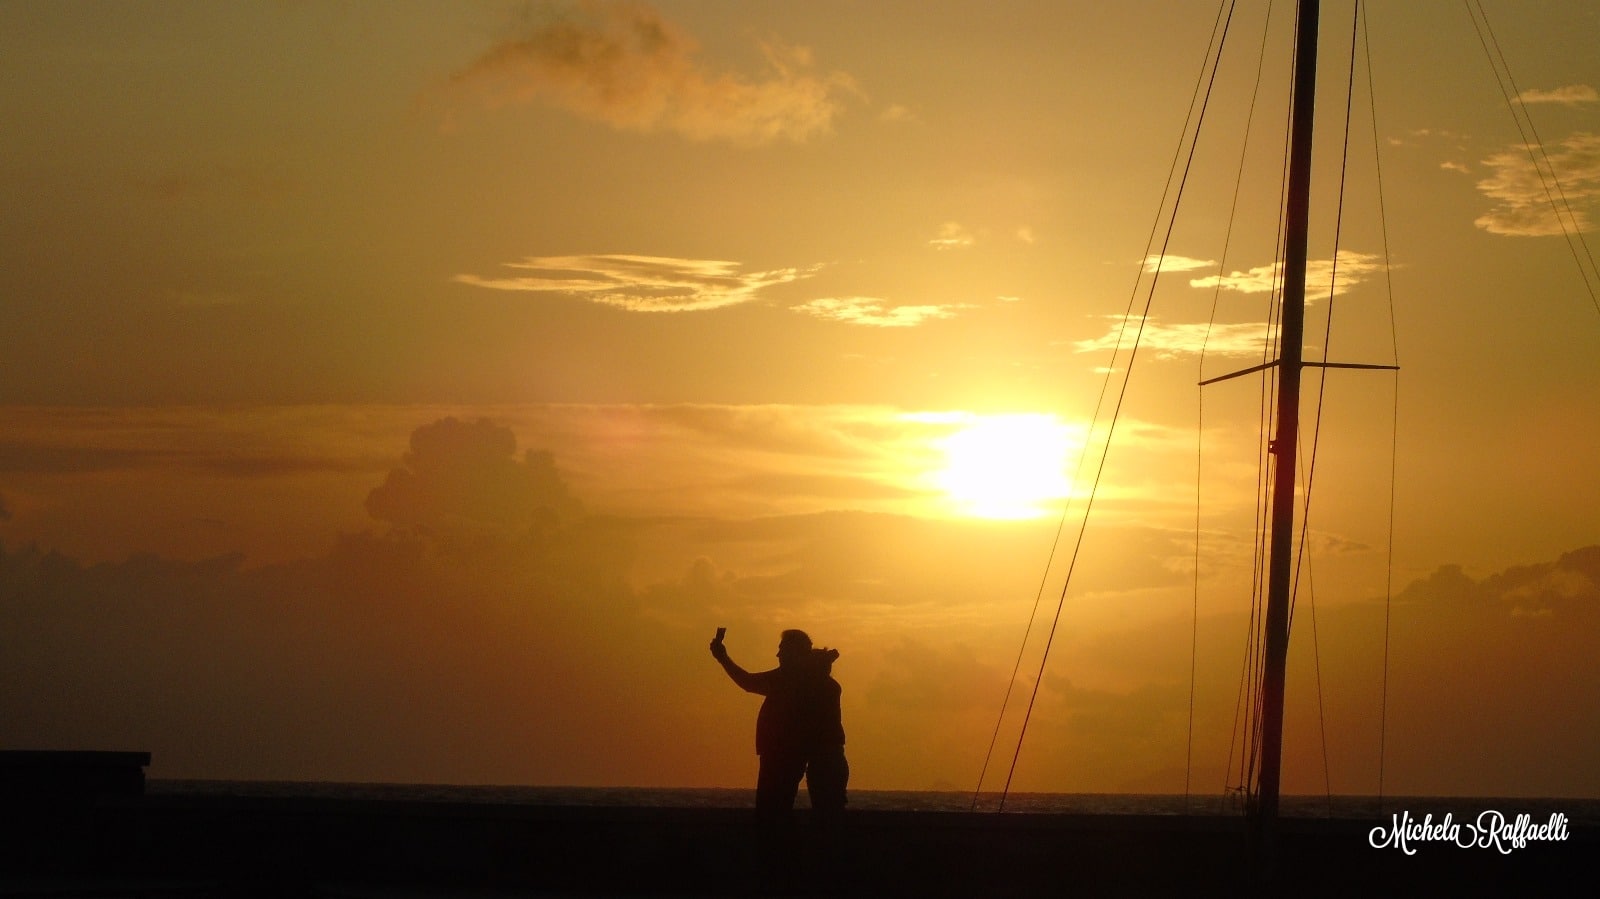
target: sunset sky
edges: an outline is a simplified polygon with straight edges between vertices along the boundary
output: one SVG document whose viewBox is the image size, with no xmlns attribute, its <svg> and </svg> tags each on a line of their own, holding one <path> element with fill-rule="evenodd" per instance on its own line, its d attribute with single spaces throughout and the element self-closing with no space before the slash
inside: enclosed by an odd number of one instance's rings
<svg viewBox="0 0 1600 899">
<path fill-rule="evenodd" d="M 0 713 L 3 747 L 150 749 L 152 777 L 676 786 L 752 785 L 755 698 L 739 693 L 705 652 L 718 625 L 736 662 L 763 669 L 789 626 L 837 649 L 854 786 L 972 790 L 1041 584 L 1052 615 L 1076 527 L 1050 563 L 1064 502 L 1081 511 L 1123 377 L 1129 384 L 1017 774 L 1017 789 L 1182 792 L 1186 779 L 1192 633 L 1196 647 L 1192 790 L 1221 792 L 1240 753 L 1231 733 L 1248 612 L 1261 379 L 1195 383 L 1261 361 L 1272 292 L 1293 4 L 1239 4 L 1175 226 L 1150 242 L 1218 10 L 1202 2 L 257 2 L 0 2 L 0 341 Z M 1600 739 L 1600 282 L 1589 250 L 1563 236 L 1523 145 L 1538 142 L 1590 248 L 1600 227 L 1600 11 L 1590 0 L 1483 4 L 1538 135 L 1520 136 L 1466 9 L 1446 0 L 1373 3 L 1358 61 L 1347 188 L 1334 238 L 1352 6 L 1324 2 L 1307 357 L 1319 359 L 1332 303 L 1331 361 L 1400 365 L 1402 371 L 1330 374 L 1292 653 L 1285 790 L 1377 793 L 1386 591 L 1393 593 L 1382 789 L 1391 794 L 1600 796 L 1592 749 Z M 1140 352 L 1113 356 L 1121 325 L 1149 299 Z M 1037 673 L 1039 632 L 1024 649 L 1023 692 Z"/>
</svg>

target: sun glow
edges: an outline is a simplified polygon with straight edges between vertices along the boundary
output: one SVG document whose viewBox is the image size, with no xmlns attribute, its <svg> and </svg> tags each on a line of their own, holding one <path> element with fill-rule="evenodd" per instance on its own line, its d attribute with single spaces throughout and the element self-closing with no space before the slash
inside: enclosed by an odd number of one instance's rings
<svg viewBox="0 0 1600 899">
<path fill-rule="evenodd" d="M 1082 442 L 1077 434 L 1051 414 L 1017 414 L 990 416 L 972 416 L 970 424 L 935 442 L 944 455 L 944 466 L 934 474 L 934 480 L 950 503 L 964 515 L 996 519 L 1020 519 L 1038 517 L 1054 511 L 1059 502 L 1070 495 L 1071 483 L 1065 471 L 1071 451 Z"/>
</svg>

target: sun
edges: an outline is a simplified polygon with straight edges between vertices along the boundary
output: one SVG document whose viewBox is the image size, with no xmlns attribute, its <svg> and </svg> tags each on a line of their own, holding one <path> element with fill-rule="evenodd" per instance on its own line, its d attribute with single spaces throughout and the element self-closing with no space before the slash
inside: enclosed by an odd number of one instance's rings
<svg viewBox="0 0 1600 899">
<path fill-rule="evenodd" d="M 1023 519 L 1037 517 L 1053 512 L 1059 501 L 1070 495 L 1071 484 L 1066 472 L 1070 454 L 1082 443 L 1078 435 L 1053 415 L 1041 414 L 973 416 L 969 425 L 935 442 L 944 455 L 944 467 L 934 473 L 934 480 L 950 503 L 964 515 L 994 519 Z"/>
</svg>

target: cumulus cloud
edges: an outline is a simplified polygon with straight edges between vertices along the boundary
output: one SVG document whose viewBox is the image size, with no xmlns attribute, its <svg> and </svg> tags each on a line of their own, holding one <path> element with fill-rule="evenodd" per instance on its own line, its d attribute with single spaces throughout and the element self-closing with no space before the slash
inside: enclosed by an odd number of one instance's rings
<svg viewBox="0 0 1600 899">
<path fill-rule="evenodd" d="M 1197 288 L 1218 288 L 1249 294 L 1268 292 L 1277 288 L 1282 280 L 1282 261 L 1224 275 L 1215 275 L 1190 280 L 1190 285 Z M 1336 255 L 1338 280 L 1334 287 L 1334 294 L 1340 294 L 1386 268 L 1378 255 L 1339 249 Z M 1313 298 L 1324 294 L 1335 272 L 1334 259 L 1308 260 L 1305 280 L 1308 296 Z"/>
<path fill-rule="evenodd" d="M 913 327 L 931 321 L 952 318 L 962 309 L 969 308 L 968 304 L 920 305 L 889 306 L 886 300 L 870 297 L 832 297 L 817 299 L 792 307 L 793 311 L 799 312 L 827 320 L 874 327 Z"/>
<path fill-rule="evenodd" d="M 1590 546 L 1564 554 L 1554 562 L 1517 566 L 1481 579 L 1474 579 L 1458 565 L 1443 566 L 1428 577 L 1410 584 L 1396 599 L 1405 603 L 1446 603 L 1465 609 L 1480 609 L 1486 614 L 1517 617 L 1532 613 L 1582 617 L 1593 616 L 1600 608 L 1600 546 Z"/>
<path fill-rule="evenodd" d="M 534 256 L 503 266 L 529 274 L 497 278 L 463 274 L 453 277 L 456 282 L 490 289 L 568 294 L 633 312 L 676 312 L 709 310 L 754 301 L 764 289 L 812 276 L 821 266 L 740 273 L 738 262 L 629 255 Z"/>
<path fill-rule="evenodd" d="M 1570 106 L 1600 101 L 1600 95 L 1592 85 L 1565 85 L 1550 90 L 1532 89 L 1523 91 L 1516 99 L 1525 104 L 1557 104 Z"/>
<path fill-rule="evenodd" d="M 883 652 L 884 666 L 867 689 L 867 698 L 874 706 L 907 708 L 925 712 L 931 710 L 944 714 L 972 711 L 987 713 L 994 710 L 997 697 L 1004 695 L 1006 675 L 998 664 L 985 664 L 967 645 L 934 646 L 915 639 L 907 639 Z"/>
<path fill-rule="evenodd" d="M 1494 173 L 1477 183 L 1477 189 L 1497 205 L 1474 221 L 1478 227 L 1491 233 L 1512 236 L 1543 236 L 1563 234 L 1563 218 L 1569 228 L 1587 232 L 1594 227 L 1594 211 L 1600 200 L 1600 135 L 1577 133 L 1560 142 L 1559 149 L 1540 151 L 1538 147 L 1519 146 L 1494 154 L 1483 161 Z M 1564 210 L 1559 216 L 1551 201 L 1562 203 Z M 1542 178 L 1539 169 L 1548 166 Z M 1534 161 L 1536 155 L 1540 159 L 1539 168 Z"/>
<path fill-rule="evenodd" d="M 1078 353 L 1114 350 L 1120 343 L 1124 350 L 1131 348 L 1134 334 L 1139 333 L 1140 349 L 1155 353 L 1157 358 L 1168 360 L 1205 352 L 1209 356 L 1249 358 L 1263 358 L 1269 341 L 1275 341 L 1277 330 L 1263 322 L 1223 324 L 1187 323 L 1168 324 L 1134 315 L 1126 316 L 1107 316 L 1111 323 L 1106 333 L 1100 337 L 1073 342 L 1073 350 Z"/>
<path fill-rule="evenodd" d="M 829 130 L 842 105 L 840 97 L 855 91 L 853 80 L 843 72 L 815 73 L 811 51 L 771 41 L 761 43 L 767 69 L 756 78 L 716 69 L 699 59 L 699 46 L 692 37 L 644 3 L 560 7 L 543 22 L 487 50 L 451 78 L 446 91 L 492 108 L 538 102 L 622 130 L 645 132 L 670 131 L 693 140 L 719 140 L 750 146 L 778 140 L 801 141 Z"/>
<path fill-rule="evenodd" d="M 418 428 L 411 436 L 409 452 L 404 456 L 404 467 L 392 470 L 383 484 L 369 492 L 365 508 L 374 518 L 423 533 L 452 533 L 466 531 L 524 533 L 534 529 L 544 530 L 577 516 L 581 507 L 565 486 L 549 453 L 529 450 L 518 460 L 515 436 L 510 429 L 482 419 L 469 423 L 449 417 Z"/>
</svg>

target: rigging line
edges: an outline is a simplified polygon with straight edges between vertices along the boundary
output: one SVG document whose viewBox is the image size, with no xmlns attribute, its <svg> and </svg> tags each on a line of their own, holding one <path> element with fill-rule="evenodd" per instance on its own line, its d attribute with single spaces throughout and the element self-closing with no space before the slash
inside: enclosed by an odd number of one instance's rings
<svg viewBox="0 0 1600 899">
<path fill-rule="evenodd" d="M 1314 580 L 1310 559 L 1306 563 L 1308 602 L 1311 614 L 1313 661 L 1318 700 L 1317 707 L 1325 790 L 1327 818 L 1333 817 L 1331 791 L 1331 771 L 1329 763 L 1322 670 L 1320 664 L 1320 648 L 1315 601 Z"/>
<path fill-rule="evenodd" d="M 1397 492 L 1398 428 L 1400 401 L 1399 373 L 1397 369 L 1392 385 L 1391 443 L 1390 452 L 1390 486 L 1386 556 L 1383 657 L 1381 678 L 1377 792 L 1380 816 L 1383 810 L 1388 684 L 1390 649 L 1390 631 L 1393 588 L 1394 528 Z M 1380 230 L 1383 248 L 1386 291 L 1389 310 L 1392 360 L 1398 369 L 1399 361 L 1391 259 L 1389 247 L 1376 109 L 1377 105 L 1369 40 L 1367 36 L 1366 4 L 1358 1 L 1357 5 L 1361 21 L 1363 54 L 1366 64 Z"/>
<path fill-rule="evenodd" d="M 1262 84 L 1273 6 L 1268 4 L 1263 26 L 1255 79 L 1246 114 L 1244 126 L 1245 139 L 1241 147 L 1239 164 L 1218 266 L 1218 280 L 1213 291 L 1210 314 L 1203 339 L 1198 367 L 1200 372 L 1202 384 L 1198 391 L 1196 467 L 1196 529 L 1194 571 L 1194 604 L 1191 637 L 1191 658 L 1188 739 L 1186 746 L 1185 791 L 1185 811 L 1190 793 L 1190 776 L 1192 772 L 1192 750 L 1197 661 L 1201 515 L 1201 473 L 1203 457 L 1204 387 L 1205 360 L 1220 301 L 1222 283 L 1237 216 L 1253 123 Z M 1229 758 L 1224 768 L 1224 790 L 1228 771 L 1232 765 L 1232 745 L 1230 740 Z M 1235 718 L 1231 733 L 1237 733 L 1240 708 L 1236 699 Z"/>
<path fill-rule="evenodd" d="M 1394 528 L 1397 486 L 1398 428 L 1400 400 L 1399 372 L 1395 372 L 1393 384 L 1393 400 L 1391 424 L 1390 481 L 1390 493 L 1388 515 L 1387 555 L 1385 580 L 1384 633 L 1380 701 L 1380 721 L 1377 795 L 1379 802 L 1379 814 L 1383 813 L 1384 791 L 1384 764 L 1386 752 L 1386 737 L 1388 682 L 1390 659 L 1391 618 L 1393 595 Z"/>
<path fill-rule="evenodd" d="M 1055 614 L 1047 635 L 1039 667 L 1024 716 L 1001 800 L 1002 804 L 1009 791 L 1020 755 L 1026 732 L 1044 677 L 1044 672 L 1059 624 L 1066 597 L 1085 536 L 1089 519 L 1110 452 L 1110 448 L 1137 358 L 1137 354 L 1171 238 L 1203 126 L 1232 19 L 1234 5 L 1231 1 L 1216 44 L 1216 53 L 1195 123 L 1194 133 L 1178 184 L 1155 272 L 1152 276 L 1143 311 L 1107 430 L 1106 438 L 1083 511 L 1083 521 L 1070 555 Z"/>
<path fill-rule="evenodd" d="M 1201 500 L 1203 477 L 1204 391 L 1199 389 L 1197 399 L 1195 485 L 1195 535 L 1194 548 L 1191 635 L 1190 686 L 1188 699 L 1183 813 L 1188 814 L 1193 764 L 1193 744 L 1195 700 L 1197 677 L 1199 594 L 1200 592 Z M 1199 366 L 1203 374 L 1205 345 L 1209 338 L 1210 324 L 1203 342 Z"/>
<path fill-rule="evenodd" d="M 1232 20 L 1233 2 L 1220 3 L 1189 106 L 1169 168 L 1169 172 L 1144 249 L 1144 256 L 1147 261 L 1159 230 L 1167 198 L 1171 193 L 1185 143 L 1190 141 L 1189 126 L 1195 119 L 1197 101 L 1200 97 L 1200 86 L 1206 82 L 1206 66 L 1212 66 L 1212 78 L 1215 78 L 1215 64 L 1212 59 L 1212 50 L 1216 49 L 1216 62 L 1219 64 L 1227 30 L 1226 22 Z M 1072 505 L 1070 494 L 1058 523 L 1057 530 L 1019 651 L 1018 657 L 1002 703 L 995 730 L 981 770 L 973 801 L 973 811 L 977 807 L 982 786 L 1004 719 L 1039 608 L 1043 598 L 1044 590 Z M 1112 377 L 1116 370 L 1115 363 L 1124 342 L 1146 263 L 1142 262 L 1131 291 L 1128 303 L 1113 351 L 1090 422 L 1090 426 L 1073 475 L 1073 484 L 1079 483 L 1091 446 L 1095 423 L 1099 422 Z M 1011 779 L 1010 774 L 998 802 L 997 811 L 1003 811 Z M 1082 539 L 1082 530 L 1086 528 L 1089 509 L 1086 505 L 1079 531 L 1079 544 Z M 1159 278 L 1162 263 L 1158 262 L 1152 281 Z M 1199 138 L 1199 123 L 1195 124 L 1195 139 Z M 1019 732 L 1017 753 L 1019 754 L 1022 736 Z M 1011 767 L 1014 774 L 1016 759 L 1015 753 Z M 1110 436 L 1109 430 L 1105 441 L 1109 448 Z M 1224 5 L 1228 11 L 1226 21 L 1223 15 Z M 1175 218 L 1177 203 L 1175 199 L 1173 214 Z M 1202 104 L 1200 112 L 1203 119 L 1204 108 Z M 1138 332 L 1143 331 L 1143 319 Z M 1092 505 L 1093 493 L 1088 501 Z M 1069 565 L 1068 580 L 1071 572 Z M 1026 718 L 1023 727 L 1025 732 Z"/>
<path fill-rule="evenodd" d="M 1071 507 L 1070 494 L 1058 524 L 1036 594 L 1036 598 L 1023 637 L 1013 671 L 1003 698 L 997 722 L 989 744 L 975 789 L 970 811 L 976 811 L 979 804 L 983 782 L 997 741 L 1017 678 L 1048 579 Z M 999 805 L 1003 808 L 1004 798 L 1002 794 Z"/>
<path fill-rule="evenodd" d="M 1572 218 L 1575 226 L 1577 222 L 1554 170 L 1543 148 L 1525 103 L 1521 104 L 1522 118 L 1517 115 L 1519 92 L 1503 54 L 1495 61 L 1500 49 L 1481 3 L 1464 0 L 1478 36 L 1500 89 L 1546 197 L 1552 208 L 1596 311 L 1600 313 L 1600 298 L 1590 280 L 1589 270 L 1594 268 L 1599 276 L 1600 270 L 1581 230 L 1576 228 L 1576 242 L 1563 213 Z M 1554 182 L 1563 202 L 1558 204 L 1550 189 L 1550 180 Z M 1580 243 L 1589 262 L 1589 269 L 1585 268 L 1578 252 Z M 1535 147 L 1545 160 L 1545 167 L 1540 166 Z M 1528 131 L 1523 128 L 1524 117 L 1528 125 Z M 1502 67 L 1506 77 L 1500 78 Z M 1545 176 L 1548 167 L 1549 182 Z M 1531 141 L 1529 131 L 1534 132 Z M 1479 17 L 1483 20 L 1480 28 Z"/>
</svg>

